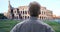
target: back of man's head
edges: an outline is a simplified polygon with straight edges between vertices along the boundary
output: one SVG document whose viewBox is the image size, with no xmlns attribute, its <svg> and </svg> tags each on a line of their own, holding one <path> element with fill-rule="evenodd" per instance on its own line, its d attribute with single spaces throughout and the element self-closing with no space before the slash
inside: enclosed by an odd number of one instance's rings
<svg viewBox="0 0 60 32">
<path fill-rule="evenodd" d="M 35 2 L 31 2 L 29 5 L 29 10 L 30 16 L 37 17 L 40 13 L 40 6 L 37 2 L 33 1 Z"/>
</svg>

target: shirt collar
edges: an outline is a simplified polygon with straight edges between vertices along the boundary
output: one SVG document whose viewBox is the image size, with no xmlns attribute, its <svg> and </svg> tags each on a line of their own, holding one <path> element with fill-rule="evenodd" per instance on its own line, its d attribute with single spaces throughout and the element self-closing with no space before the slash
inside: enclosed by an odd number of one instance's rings
<svg viewBox="0 0 60 32">
<path fill-rule="evenodd" d="M 31 20 L 37 20 L 39 18 L 37 17 L 30 17 Z"/>
</svg>

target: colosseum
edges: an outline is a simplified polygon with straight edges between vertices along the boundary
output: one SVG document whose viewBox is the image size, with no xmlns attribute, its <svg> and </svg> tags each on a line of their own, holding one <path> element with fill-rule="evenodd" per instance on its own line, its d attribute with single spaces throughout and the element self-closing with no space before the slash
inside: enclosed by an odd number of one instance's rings
<svg viewBox="0 0 60 32">
<path fill-rule="evenodd" d="M 26 6 L 20 6 L 17 8 L 12 7 L 10 3 L 10 0 L 8 6 L 8 11 L 6 15 L 7 18 L 10 19 L 26 19 L 30 18 L 30 16 L 28 12 L 28 8 L 30 7 Z M 49 10 L 45 7 L 41 6 L 41 10 L 40 8 L 41 12 L 41 13 L 38 18 L 39 19 L 43 20 L 44 19 L 53 19 L 52 16 L 53 16 L 53 12 L 50 10 Z"/>
</svg>

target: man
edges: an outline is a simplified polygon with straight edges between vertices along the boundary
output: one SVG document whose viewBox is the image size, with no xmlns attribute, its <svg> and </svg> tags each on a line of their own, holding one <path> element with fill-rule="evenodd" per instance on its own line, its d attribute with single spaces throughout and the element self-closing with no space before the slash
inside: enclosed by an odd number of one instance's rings
<svg viewBox="0 0 60 32">
<path fill-rule="evenodd" d="M 40 11 L 40 5 L 36 2 L 31 2 L 29 5 L 29 13 L 31 17 L 30 18 L 30 19 L 25 20 L 22 22 L 17 24 L 10 32 L 54 32 L 54 31 L 50 26 L 45 23 L 41 22 L 43 21 L 38 20 L 38 16 L 41 12 Z"/>
</svg>

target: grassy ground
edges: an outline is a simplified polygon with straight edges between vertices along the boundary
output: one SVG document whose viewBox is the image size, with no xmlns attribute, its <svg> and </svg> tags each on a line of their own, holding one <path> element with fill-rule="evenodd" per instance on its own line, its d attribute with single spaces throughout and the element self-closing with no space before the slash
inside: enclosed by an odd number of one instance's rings
<svg viewBox="0 0 60 32">
<path fill-rule="evenodd" d="M 18 21 L 16 20 L 0 20 L 0 32 L 9 32 L 14 25 L 18 23 Z"/>
<path fill-rule="evenodd" d="M 0 20 L 0 32 L 9 32 L 13 27 L 15 25 L 19 22 L 21 21 L 15 20 Z M 46 23 L 52 26 L 53 28 L 56 32 L 60 32 L 60 24 L 56 22 L 44 21 Z"/>
<path fill-rule="evenodd" d="M 45 23 L 49 24 L 56 32 L 60 32 L 60 23 L 53 21 L 45 21 Z"/>
</svg>

